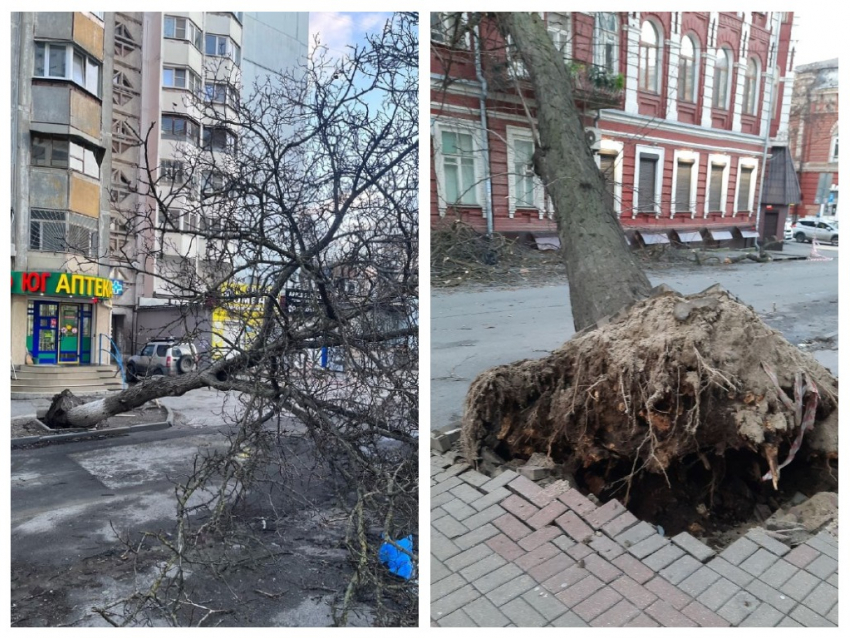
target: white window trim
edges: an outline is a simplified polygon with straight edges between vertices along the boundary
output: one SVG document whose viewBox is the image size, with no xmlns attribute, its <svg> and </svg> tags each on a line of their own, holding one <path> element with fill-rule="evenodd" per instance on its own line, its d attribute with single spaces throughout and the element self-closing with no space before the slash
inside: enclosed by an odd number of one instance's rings
<svg viewBox="0 0 850 638">
<path fill-rule="evenodd" d="M 709 203 L 711 171 L 711 167 L 715 165 L 724 167 L 721 188 L 721 217 L 726 217 L 728 206 L 728 187 L 731 159 L 729 155 L 721 154 L 709 154 L 708 159 L 706 177 L 706 192 L 704 208 L 704 218 L 708 218 L 710 210 Z"/>
<path fill-rule="evenodd" d="M 836 131 L 831 137 L 830 143 L 829 162 L 831 163 L 835 163 L 839 161 L 839 155 L 836 151 L 838 147 L 838 132 Z"/>
<path fill-rule="evenodd" d="M 664 65 L 665 43 L 664 30 L 662 25 L 652 18 L 645 18 L 640 23 L 640 27 L 638 43 L 638 90 L 655 95 L 662 95 L 666 70 Z M 652 89 L 647 89 L 640 86 L 640 66 L 643 62 L 643 57 L 641 53 L 642 43 L 642 28 L 645 21 L 653 25 L 658 39 L 656 49 L 656 68 L 655 87 Z"/>
<path fill-rule="evenodd" d="M 475 191 L 477 201 L 476 204 L 466 204 L 452 203 L 451 206 L 459 208 L 482 208 L 482 217 L 486 216 L 484 181 L 484 163 L 482 131 L 480 125 L 475 121 L 449 118 L 433 118 L 432 123 L 432 138 L 435 150 L 434 165 L 437 184 L 437 193 L 439 216 L 444 217 L 449 204 L 446 200 L 444 182 L 444 158 L 441 146 L 443 132 L 458 132 L 472 135 L 474 152 L 474 174 L 476 182 Z"/>
<path fill-rule="evenodd" d="M 45 45 L 44 74 L 39 76 L 33 70 L 33 77 L 40 78 L 66 80 L 72 82 L 90 94 L 100 98 L 103 91 L 103 66 L 102 61 L 98 60 L 72 44 L 61 43 L 39 40 L 34 43 Z M 65 76 L 60 76 L 49 75 L 49 58 L 51 49 L 65 49 Z M 85 64 L 84 69 L 86 76 L 81 84 L 74 76 L 74 54 L 81 55 Z M 96 90 L 92 91 L 88 79 L 89 68 L 96 68 L 98 73 Z"/>
<path fill-rule="evenodd" d="M 517 208 L 516 201 L 514 164 L 515 160 L 514 146 L 517 141 L 526 141 L 534 144 L 534 140 L 532 132 L 530 129 L 506 125 L 507 147 L 507 169 L 509 192 L 509 217 L 513 218 Z M 534 206 L 538 211 L 540 219 L 543 219 L 546 208 L 543 183 L 536 174 L 533 178 L 534 194 Z"/>
<path fill-rule="evenodd" d="M 749 157 L 741 157 L 738 162 L 733 210 L 733 215 L 738 214 L 737 205 L 739 195 L 741 167 L 749 167 L 753 168 L 748 197 L 748 216 L 753 216 L 754 199 L 758 174 L 759 162 L 757 158 Z"/>
<path fill-rule="evenodd" d="M 464 27 L 468 24 L 468 13 L 464 12 L 437 12 L 439 13 L 442 30 L 443 41 L 433 39 L 433 30 L 428 31 L 430 40 L 436 42 L 442 46 L 458 49 L 471 49 L 471 40 L 469 30 L 464 30 L 463 37 L 461 41 L 453 42 L 448 41 L 452 24 L 448 16 L 459 13 L 461 26 Z"/>
<path fill-rule="evenodd" d="M 600 148 L 598 153 L 594 154 L 594 158 L 599 169 L 601 165 L 600 155 L 616 155 L 614 167 L 614 178 L 615 182 L 614 197 L 614 210 L 619 218 L 622 213 L 622 193 L 623 171 L 623 157 L 624 143 L 618 141 L 606 139 L 600 140 Z"/>
<path fill-rule="evenodd" d="M 702 51 L 701 46 L 701 42 L 695 33 L 690 32 L 682 36 L 682 40 L 689 38 L 693 45 L 693 57 L 691 61 L 693 66 L 695 76 L 692 89 L 692 99 L 680 99 L 677 93 L 677 102 L 696 106 L 699 102 L 701 85 L 700 87 L 701 57 Z M 681 76 L 678 82 L 682 82 Z M 680 61 L 684 58 L 680 57 Z"/>
<path fill-rule="evenodd" d="M 751 56 L 747 61 L 744 67 L 744 78 L 743 97 L 746 98 L 747 69 L 750 60 L 754 61 L 756 69 L 753 89 L 754 93 L 753 100 L 753 112 L 749 111 L 746 101 L 742 105 L 742 114 L 755 117 L 759 114 L 760 99 L 763 97 L 760 90 L 761 83 L 762 67 L 760 59 L 755 56 Z"/>
<path fill-rule="evenodd" d="M 659 170 L 656 173 L 656 178 L 655 191 L 653 195 L 656 219 L 661 216 L 661 201 L 664 169 L 665 151 L 664 147 L 640 145 L 635 145 L 635 163 L 633 187 L 633 199 L 632 218 L 636 219 L 638 214 L 639 202 L 639 194 L 637 185 L 640 183 L 640 158 L 642 154 L 649 154 L 658 156 L 658 166 Z"/>
<path fill-rule="evenodd" d="M 688 208 L 692 219 L 695 218 L 698 180 L 700 154 L 696 152 L 676 149 L 673 155 L 673 166 L 671 196 L 671 211 L 670 215 L 671 219 L 676 215 L 676 201 L 678 170 L 678 165 L 681 160 L 692 164 L 692 168 L 689 189 L 689 203 Z"/>
<path fill-rule="evenodd" d="M 522 80 L 530 78 L 528 70 L 523 61 L 521 55 L 515 46 L 509 33 L 506 37 L 506 55 L 509 67 L 512 72 L 512 77 Z"/>
<path fill-rule="evenodd" d="M 547 30 L 553 42 L 558 47 L 562 47 L 561 52 L 565 63 L 572 58 L 572 13 L 563 13 L 551 12 L 547 14 Z M 564 27 L 552 25 L 549 18 L 556 15 L 566 23 Z"/>
<path fill-rule="evenodd" d="M 619 37 L 621 25 L 617 19 L 617 13 L 614 14 L 617 24 L 615 32 L 606 31 L 599 28 L 599 22 L 594 14 L 593 34 L 591 43 L 593 54 L 593 64 L 598 67 L 605 68 L 604 48 L 604 44 L 609 41 L 613 45 L 614 57 L 613 63 L 614 67 L 614 73 L 618 73 L 620 61 L 620 42 Z"/>
</svg>

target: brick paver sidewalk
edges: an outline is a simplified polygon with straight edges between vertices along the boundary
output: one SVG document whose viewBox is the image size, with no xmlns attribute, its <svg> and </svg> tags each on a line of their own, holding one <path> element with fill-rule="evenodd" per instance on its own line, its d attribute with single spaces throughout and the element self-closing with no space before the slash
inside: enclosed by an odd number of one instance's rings
<svg viewBox="0 0 850 638">
<path fill-rule="evenodd" d="M 828 626 L 838 625 L 837 539 L 825 531 L 793 549 L 769 536 L 763 528 L 755 528 L 718 554 L 686 532 L 670 539 L 660 535 L 654 526 L 638 520 L 615 500 L 598 507 L 563 481 L 545 488 L 509 470 L 491 479 L 463 464 L 455 464 L 451 453 L 431 455 L 431 620 L 435 626 Z"/>
</svg>

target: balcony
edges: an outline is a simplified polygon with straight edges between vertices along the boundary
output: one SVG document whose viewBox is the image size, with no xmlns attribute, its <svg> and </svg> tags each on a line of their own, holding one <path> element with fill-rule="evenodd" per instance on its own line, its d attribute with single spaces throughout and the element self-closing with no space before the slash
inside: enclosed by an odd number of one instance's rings
<svg viewBox="0 0 850 638">
<path fill-rule="evenodd" d="M 625 80 L 623 75 L 609 73 L 604 67 L 578 62 L 572 62 L 567 65 L 573 82 L 573 97 L 578 107 L 590 110 L 609 108 L 623 108 L 625 88 Z"/>
</svg>

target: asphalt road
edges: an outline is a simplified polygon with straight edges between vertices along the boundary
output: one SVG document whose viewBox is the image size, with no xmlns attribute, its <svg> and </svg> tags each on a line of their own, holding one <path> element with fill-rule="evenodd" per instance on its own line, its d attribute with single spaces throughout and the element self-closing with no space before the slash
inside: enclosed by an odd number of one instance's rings
<svg viewBox="0 0 850 638">
<path fill-rule="evenodd" d="M 460 419 L 465 392 L 476 375 L 493 366 L 523 359 L 543 357 L 573 335 L 568 285 L 552 285 L 539 287 L 454 290 L 450 292 L 437 291 L 431 295 L 431 428 L 436 429 Z M 821 251 L 833 261 L 786 261 L 763 264 L 748 262 L 732 265 L 657 271 L 648 273 L 653 286 L 664 283 L 686 294 L 698 292 L 718 283 L 759 312 L 769 325 L 781 331 L 793 344 L 838 330 L 838 251 L 827 247 Z M 828 350 L 816 354 L 822 363 L 837 373 L 837 350 Z M 809 254 L 811 246 L 793 244 L 786 247 L 789 253 Z"/>
</svg>

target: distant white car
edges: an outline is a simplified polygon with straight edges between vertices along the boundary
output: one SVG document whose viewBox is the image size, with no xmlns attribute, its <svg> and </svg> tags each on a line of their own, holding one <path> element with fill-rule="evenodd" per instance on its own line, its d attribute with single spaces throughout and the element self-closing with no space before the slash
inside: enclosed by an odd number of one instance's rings
<svg viewBox="0 0 850 638">
<path fill-rule="evenodd" d="M 798 220 L 792 227 L 793 238 L 799 243 L 810 242 L 815 239 L 821 242 L 838 245 L 838 229 L 836 224 L 829 223 L 815 218 L 813 219 L 807 218 Z"/>
</svg>

